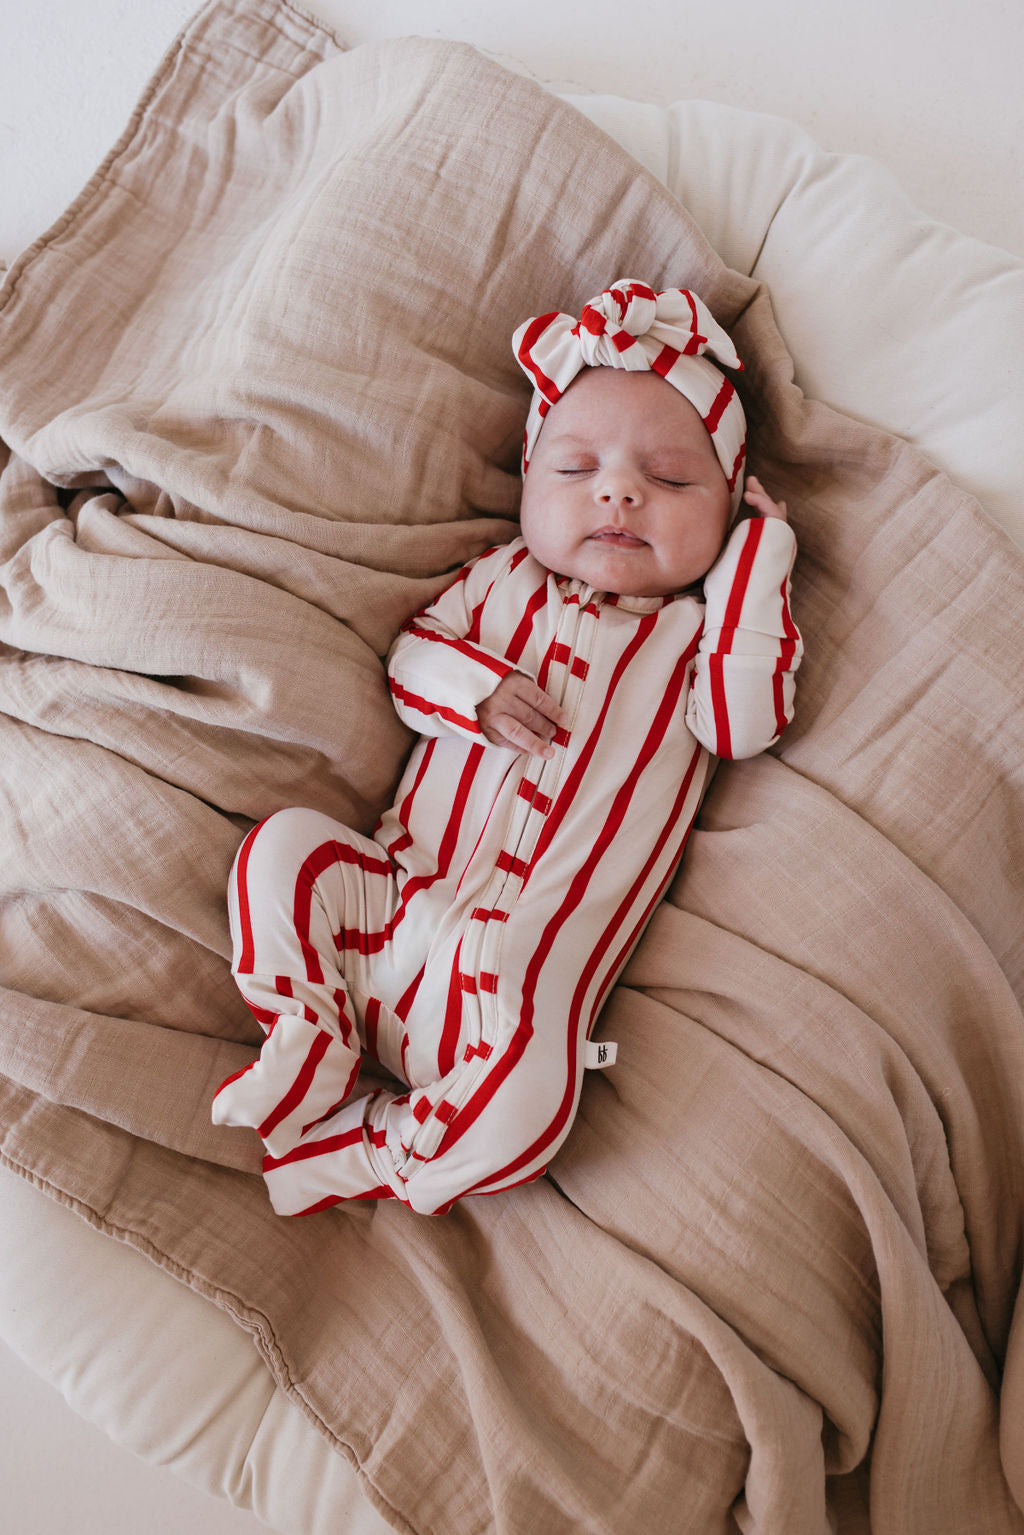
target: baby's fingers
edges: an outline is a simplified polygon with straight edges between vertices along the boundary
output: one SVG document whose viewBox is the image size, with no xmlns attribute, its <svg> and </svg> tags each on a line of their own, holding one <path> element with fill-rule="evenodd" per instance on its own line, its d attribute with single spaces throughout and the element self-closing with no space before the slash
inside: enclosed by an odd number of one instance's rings
<svg viewBox="0 0 1024 1535">
<path fill-rule="evenodd" d="M 554 729 L 565 725 L 567 721 L 565 711 L 535 682 L 524 674 L 516 672 L 508 675 L 505 680 L 512 694 L 527 713 L 517 709 L 512 710 L 528 724 L 538 729 L 533 717 L 539 717 L 541 727 L 549 738 L 554 733 Z M 546 729 L 546 722 L 550 722 L 551 729 Z"/>
<path fill-rule="evenodd" d="M 485 736 L 495 744 L 504 745 L 548 758 L 554 756 L 554 748 L 550 743 L 550 736 L 540 734 L 521 719 L 509 713 L 499 713 L 492 716 L 487 726 L 482 726 Z"/>
<path fill-rule="evenodd" d="M 553 748 L 550 744 L 557 728 L 565 724 L 565 713 L 532 679 L 521 673 L 513 672 L 506 675 L 489 698 L 480 705 L 477 712 L 483 735 L 494 744 L 503 745 L 549 757 L 553 755 Z"/>
<path fill-rule="evenodd" d="M 786 502 L 775 502 L 765 491 L 759 480 L 750 474 L 747 478 L 743 499 L 759 516 L 788 521 Z"/>
</svg>

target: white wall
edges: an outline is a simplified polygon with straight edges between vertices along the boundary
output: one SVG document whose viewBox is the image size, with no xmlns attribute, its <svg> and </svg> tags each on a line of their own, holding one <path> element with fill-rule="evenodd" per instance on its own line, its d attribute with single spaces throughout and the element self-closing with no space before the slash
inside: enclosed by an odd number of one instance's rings
<svg viewBox="0 0 1024 1535">
<path fill-rule="evenodd" d="M 1024 51 L 1024 5 L 1015 0 L 720 0 L 408 0 L 306 0 L 306 7 L 327 19 L 342 39 L 353 44 L 411 32 L 469 40 L 562 91 L 611 93 L 663 103 L 682 97 L 704 97 L 792 118 L 829 150 L 868 154 L 886 163 L 925 212 L 1024 256 L 1024 125 L 1019 78 Z M 194 0 L 0 0 L 0 259 L 8 260 L 63 210 L 117 137 L 144 81 L 179 28 L 196 7 Z"/>
<path fill-rule="evenodd" d="M 525 71 L 567 93 L 596 91 L 666 104 L 681 97 L 701 97 L 794 119 L 828 150 L 871 155 L 889 165 L 916 203 L 933 216 L 1024 256 L 1024 108 L 1020 107 L 1024 38 L 1024 9 L 1019 0 L 709 0 L 592 0 L 584 5 L 562 0 L 521 0 L 506 4 L 467 0 L 319 0 L 311 8 L 332 20 L 338 33 L 353 44 L 411 31 L 446 37 L 463 37 L 520 63 Z"/>
</svg>

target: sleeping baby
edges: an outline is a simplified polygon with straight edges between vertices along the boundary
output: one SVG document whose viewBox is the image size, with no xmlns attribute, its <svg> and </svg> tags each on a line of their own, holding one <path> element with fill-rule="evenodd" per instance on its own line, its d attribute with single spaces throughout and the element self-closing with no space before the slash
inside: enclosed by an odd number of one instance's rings
<svg viewBox="0 0 1024 1535">
<path fill-rule="evenodd" d="M 744 487 L 745 420 L 737 392 L 720 367 L 741 367 L 730 340 L 695 294 L 621 279 L 573 316 L 545 313 L 515 331 L 514 352 L 535 388 L 525 432 L 520 537 L 480 556 L 402 630 L 387 663 L 396 710 L 420 735 L 390 809 L 370 839 L 312 809 L 281 810 L 253 830 L 238 851 L 229 892 L 236 984 L 267 1035 L 257 1060 L 221 1086 L 212 1109 L 216 1123 L 254 1127 L 265 1144 L 264 1174 L 276 1212 L 305 1215 L 351 1199 L 397 1198 L 420 1213 L 444 1213 L 462 1196 L 494 1193 L 539 1177 L 572 1127 L 586 1068 L 613 1065 L 616 1046 L 591 1037 L 603 1003 L 668 884 L 683 852 L 713 757 L 749 757 L 773 743 L 791 718 L 801 642 L 788 605 L 795 540 L 785 512 L 751 476 Z M 363 1055 L 396 1080 L 391 1088 L 356 1092 Z"/>
</svg>

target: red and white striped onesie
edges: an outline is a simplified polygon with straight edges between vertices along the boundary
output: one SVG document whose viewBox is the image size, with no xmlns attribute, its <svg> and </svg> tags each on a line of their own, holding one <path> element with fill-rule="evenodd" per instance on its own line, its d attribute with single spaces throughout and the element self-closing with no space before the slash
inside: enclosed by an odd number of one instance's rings
<svg viewBox="0 0 1024 1535">
<path fill-rule="evenodd" d="M 236 859 L 231 898 L 236 981 L 268 1035 L 258 1061 L 223 1085 L 214 1103 L 216 1122 L 256 1127 L 268 1150 L 263 1169 L 275 1211 L 306 1214 L 347 1199 L 397 1197 L 421 1213 L 442 1213 L 464 1195 L 492 1193 L 540 1176 L 569 1131 L 579 1102 L 589 1036 L 604 1000 L 671 878 L 698 807 L 710 756 L 752 756 L 773 742 L 790 718 L 801 643 L 788 607 L 795 538 L 784 520 L 754 518 L 739 523 L 705 582 L 705 598 L 609 596 L 545 570 L 520 539 L 482 555 L 429 607 L 407 624 L 389 656 L 389 676 L 398 712 L 420 735 L 392 807 L 369 840 L 313 810 L 280 811 L 250 833 Z M 530 675 L 564 707 L 569 719 L 550 760 L 485 743 L 475 710 L 511 668 Z M 407 1085 L 352 1097 L 363 1052 Z"/>
</svg>

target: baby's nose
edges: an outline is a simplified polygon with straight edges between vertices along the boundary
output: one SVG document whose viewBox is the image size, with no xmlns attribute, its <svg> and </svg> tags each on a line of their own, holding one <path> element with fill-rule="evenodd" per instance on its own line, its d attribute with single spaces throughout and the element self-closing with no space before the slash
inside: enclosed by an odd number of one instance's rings
<svg viewBox="0 0 1024 1535">
<path fill-rule="evenodd" d="M 642 498 L 642 487 L 637 477 L 622 471 L 610 471 L 599 478 L 596 487 L 597 500 L 604 505 L 613 506 L 638 506 Z"/>
</svg>

